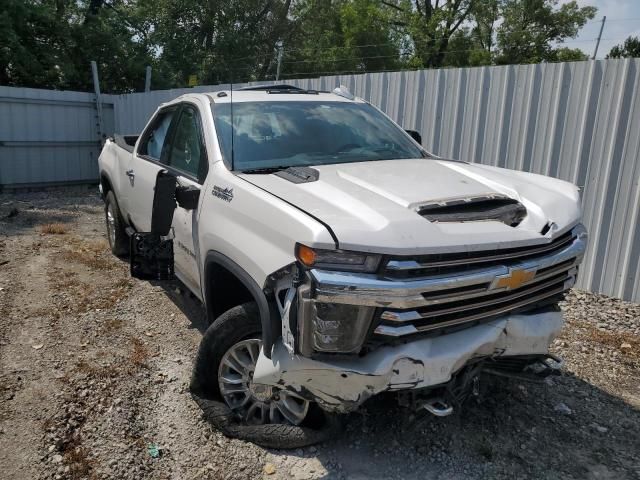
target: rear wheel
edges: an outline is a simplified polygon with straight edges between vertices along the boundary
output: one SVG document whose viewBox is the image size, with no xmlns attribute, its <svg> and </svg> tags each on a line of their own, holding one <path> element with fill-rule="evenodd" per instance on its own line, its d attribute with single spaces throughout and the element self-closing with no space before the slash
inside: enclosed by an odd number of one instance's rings
<svg viewBox="0 0 640 480">
<path fill-rule="evenodd" d="M 106 196 L 105 201 L 105 216 L 107 231 L 107 236 L 112 253 L 117 256 L 126 256 L 129 252 L 129 239 L 126 233 L 119 208 L 113 191 L 109 191 Z"/>
</svg>

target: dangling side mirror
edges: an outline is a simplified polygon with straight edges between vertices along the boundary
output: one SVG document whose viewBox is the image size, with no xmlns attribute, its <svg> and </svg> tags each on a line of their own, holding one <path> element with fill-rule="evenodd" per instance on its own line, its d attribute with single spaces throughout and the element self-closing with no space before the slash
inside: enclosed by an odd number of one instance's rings
<svg viewBox="0 0 640 480">
<path fill-rule="evenodd" d="M 160 281 L 165 280 L 172 280 L 174 276 L 174 260 L 173 241 L 170 237 L 172 221 L 176 205 L 176 187 L 177 181 L 176 177 L 165 170 L 158 172 L 156 180 L 151 217 L 151 232 L 137 232 L 132 235 L 130 241 L 130 275 L 136 278 Z"/>
</svg>

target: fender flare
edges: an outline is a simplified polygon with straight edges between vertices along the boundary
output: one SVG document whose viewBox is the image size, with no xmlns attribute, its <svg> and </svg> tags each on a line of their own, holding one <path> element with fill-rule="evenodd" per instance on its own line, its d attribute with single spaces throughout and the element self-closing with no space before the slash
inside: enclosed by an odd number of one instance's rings
<svg viewBox="0 0 640 480">
<path fill-rule="evenodd" d="M 103 200 L 106 196 L 105 187 L 103 184 L 104 181 L 108 182 L 108 183 L 112 190 L 113 190 L 113 183 L 107 171 L 103 169 L 101 169 L 99 173 L 100 194 Z"/>
<path fill-rule="evenodd" d="M 212 266 L 218 265 L 226 269 L 230 272 L 246 287 L 257 304 L 260 315 L 262 329 L 263 345 L 264 353 L 267 358 L 271 358 L 271 353 L 274 342 L 278 332 L 277 325 L 277 320 L 274 316 L 264 293 L 257 283 L 253 279 L 242 267 L 225 255 L 216 251 L 208 251 L 205 258 L 204 267 L 204 295 L 207 317 L 210 323 L 214 322 L 212 302 L 214 297 L 214 293 L 211 289 L 210 281 L 208 281 Z"/>
</svg>

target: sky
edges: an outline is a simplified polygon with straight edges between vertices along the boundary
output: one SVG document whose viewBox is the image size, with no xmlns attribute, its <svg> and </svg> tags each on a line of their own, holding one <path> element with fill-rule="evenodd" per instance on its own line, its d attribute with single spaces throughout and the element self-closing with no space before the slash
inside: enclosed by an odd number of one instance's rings
<svg viewBox="0 0 640 480">
<path fill-rule="evenodd" d="M 594 6 L 598 8 L 595 18 L 584 26 L 575 40 L 570 39 L 565 42 L 566 47 L 579 48 L 590 56 L 593 55 L 603 15 L 607 17 L 598 52 L 597 58 L 604 58 L 614 45 L 620 44 L 630 35 L 640 37 L 640 0 L 576 0 L 580 6 Z"/>
</svg>

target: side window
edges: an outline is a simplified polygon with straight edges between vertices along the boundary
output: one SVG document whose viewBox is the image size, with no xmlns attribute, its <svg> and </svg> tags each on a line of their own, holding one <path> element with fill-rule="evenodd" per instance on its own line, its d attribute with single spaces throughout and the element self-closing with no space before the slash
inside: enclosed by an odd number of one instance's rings
<svg viewBox="0 0 640 480">
<path fill-rule="evenodd" d="M 160 112 L 156 118 L 148 134 L 139 148 L 139 152 L 141 155 L 145 155 L 159 161 L 163 158 L 162 153 L 166 143 L 168 131 L 175 112 L 175 110 L 169 110 L 171 111 Z"/>
<path fill-rule="evenodd" d="M 183 107 L 180 117 L 176 126 L 175 133 L 172 140 L 170 150 L 169 165 L 176 169 L 201 180 L 206 173 L 206 159 L 203 145 L 201 139 L 199 116 L 197 109 L 188 105 Z"/>
</svg>

